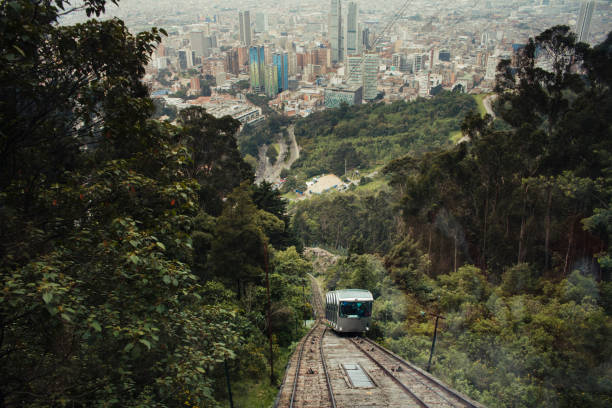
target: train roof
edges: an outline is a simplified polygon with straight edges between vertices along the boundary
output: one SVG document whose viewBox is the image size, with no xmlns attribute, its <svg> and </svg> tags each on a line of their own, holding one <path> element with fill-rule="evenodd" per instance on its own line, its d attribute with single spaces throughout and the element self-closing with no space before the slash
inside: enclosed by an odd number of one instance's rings
<svg viewBox="0 0 612 408">
<path fill-rule="evenodd" d="M 370 291 L 361 289 L 344 289 L 342 290 L 338 290 L 330 293 L 335 293 L 338 300 L 354 300 L 369 301 L 373 301 L 373 297 Z"/>
</svg>

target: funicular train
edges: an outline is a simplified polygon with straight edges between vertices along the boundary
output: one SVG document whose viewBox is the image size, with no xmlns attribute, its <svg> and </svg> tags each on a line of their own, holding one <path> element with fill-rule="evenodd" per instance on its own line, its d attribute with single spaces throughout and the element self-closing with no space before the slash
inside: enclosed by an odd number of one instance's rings
<svg viewBox="0 0 612 408">
<path fill-rule="evenodd" d="M 326 294 L 325 315 L 328 324 L 333 330 L 343 333 L 356 333 L 368 331 L 371 325 L 371 320 L 373 297 L 370 291 L 359 289 L 344 289 L 329 292 Z"/>
</svg>

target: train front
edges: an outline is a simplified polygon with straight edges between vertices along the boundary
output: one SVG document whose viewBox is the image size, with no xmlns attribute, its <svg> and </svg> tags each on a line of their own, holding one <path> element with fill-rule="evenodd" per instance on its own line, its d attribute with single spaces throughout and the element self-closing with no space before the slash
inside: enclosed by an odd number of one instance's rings
<svg viewBox="0 0 612 408">
<path fill-rule="evenodd" d="M 371 319 L 373 298 L 371 293 L 366 290 L 350 289 L 338 291 L 338 318 L 336 330 L 340 332 L 364 332 L 369 330 L 371 325 Z"/>
</svg>

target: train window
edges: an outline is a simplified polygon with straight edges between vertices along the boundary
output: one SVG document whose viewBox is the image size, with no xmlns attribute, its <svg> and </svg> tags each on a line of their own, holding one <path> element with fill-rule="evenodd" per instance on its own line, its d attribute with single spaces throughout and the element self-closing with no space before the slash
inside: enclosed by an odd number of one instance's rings
<svg viewBox="0 0 612 408">
<path fill-rule="evenodd" d="M 371 317 L 372 302 L 344 302 L 340 302 L 340 313 L 341 317 Z"/>
</svg>

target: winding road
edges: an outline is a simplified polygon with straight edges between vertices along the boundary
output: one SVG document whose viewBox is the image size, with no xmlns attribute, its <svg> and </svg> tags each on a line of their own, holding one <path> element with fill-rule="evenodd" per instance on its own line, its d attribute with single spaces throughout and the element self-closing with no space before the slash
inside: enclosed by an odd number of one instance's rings
<svg viewBox="0 0 612 408">
<path fill-rule="evenodd" d="M 270 146 L 266 145 L 261 146 L 259 150 L 258 167 L 256 173 L 255 182 L 259 183 L 264 180 L 271 183 L 279 182 L 280 178 L 280 174 L 283 169 L 289 169 L 295 161 L 299 159 L 300 156 L 299 147 L 296 140 L 294 132 L 294 125 L 290 125 L 287 129 L 290 141 L 289 147 L 284 141 L 282 136 L 279 136 L 276 141 L 280 147 L 280 151 L 275 164 L 271 164 L 269 159 L 266 154 L 267 150 Z M 284 159 L 289 155 L 288 161 Z"/>
</svg>

